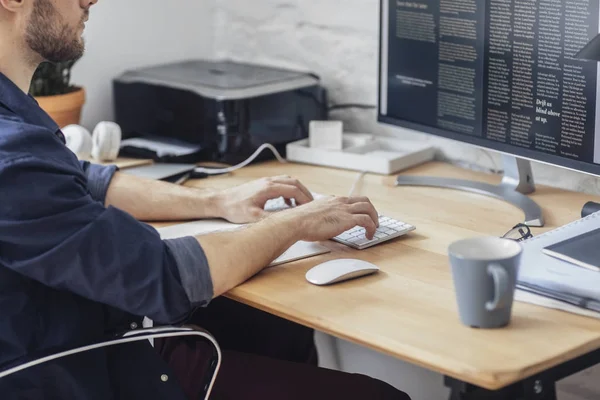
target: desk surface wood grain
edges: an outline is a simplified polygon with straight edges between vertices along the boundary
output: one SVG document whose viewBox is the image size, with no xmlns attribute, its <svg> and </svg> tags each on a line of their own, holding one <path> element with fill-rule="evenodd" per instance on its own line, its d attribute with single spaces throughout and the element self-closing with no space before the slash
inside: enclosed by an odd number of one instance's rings
<svg viewBox="0 0 600 400">
<path fill-rule="evenodd" d="M 332 242 L 325 242 L 332 249 L 331 253 L 268 269 L 226 294 L 231 298 L 282 317 L 446 375 L 489 389 L 497 389 L 600 347 L 600 321 L 516 301 L 511 326 L 497 330 L 477 330 L 463 326 L 459 320 L 447 254 L 447 245 L 458 239 L 482 235 L 500 236 L 524 218 L 521 211 L 502 201 L 470 193 L 446 189 L 417 187 L 394 187 L 394 176 L 367 174 L 356 187 L 356 194 L 369 196 L 379 212 L 416 225 L 416 231 L 404 237 L 361 251 Z M 227 187 L 265 176 L 285 174 L 298 178 L 312 191 L 325 194 L 346 195 L 357 176 L 356 172 L 296 164 L 268 163 L 248 167 L 232 174 L 188 183 L 200 187 Z M 538 190 L 530 196 L 542 206 L 546 220 L 545 228 L 534 228 L 532 233 L 536 234 L 576 220 L 585 201 L 599 200 L 591 196 L 538 185 Z M 345 257 L 363 259 L 378 265 L 382 269 L 379 274 L 327 287 L 318 287 L 308 283 L 303 275 L 312 267 L 326 260 Z M 405 172 L 409 174 L 454 177 L 498 184 L 500 177 L 467 171 L 440 163 L 430 163 Z"/>
</svg>

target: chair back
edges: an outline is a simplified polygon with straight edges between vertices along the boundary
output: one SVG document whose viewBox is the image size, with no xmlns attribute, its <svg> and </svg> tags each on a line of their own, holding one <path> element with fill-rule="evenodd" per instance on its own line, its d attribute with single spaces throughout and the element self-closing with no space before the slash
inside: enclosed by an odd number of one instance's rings
<svg viewBox="0 0 600 400">
<path fill-rule="evenodd" d="M 0 372 L 0 383 L 3 378 L 10 377 L 14 377 L 19 373 L 27 372 L 35 367 L 65 359 L 71 356 L 79 355 L 92 352 L 99 349 L 130 343 L 148 340 L 151 342 L 155 339 L 163 338 L 184 337 L 195 337 L 199 340 L 203 340 L 213 346 L 213 356 L 209 363 L 209 368 L 207 376 L 203 377 L 205 381 L 204 390 L 204 399 L 208 400 L 221 365 L 222 355 L 221 350 L 215 339 L 208 331 L 193 325 L 185 325 L 180 327 L 174 327 L 170 326 L 153 328 L 148 328 L 130 331 L 112 339 L 107 340 L 35 358 L 31 360 L 9 368 Z"/>
</svg>

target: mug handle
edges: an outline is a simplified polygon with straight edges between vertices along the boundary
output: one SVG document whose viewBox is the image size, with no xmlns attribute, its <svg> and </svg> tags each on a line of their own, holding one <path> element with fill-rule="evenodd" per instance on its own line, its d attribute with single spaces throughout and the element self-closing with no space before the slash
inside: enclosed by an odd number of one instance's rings
<svg viewBox="0 0 600 400">
<path fill-rule="evenodd" d="M 487 269 L 488 274 L 492 276 L 494 283 L 494 300 L 486 302 L 486 308 L 489 312 L 497 309 L 503 306 L 507 302 L 509 293 L 509 283 L 508 274 L 504 267 L 499 264 L 494 263 L 489 265 Z"/>
</svg>

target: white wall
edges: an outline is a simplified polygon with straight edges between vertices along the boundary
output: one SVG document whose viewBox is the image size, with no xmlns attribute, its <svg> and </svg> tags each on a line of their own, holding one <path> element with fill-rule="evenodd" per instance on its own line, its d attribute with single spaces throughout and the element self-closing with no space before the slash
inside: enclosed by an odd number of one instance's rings
<svg viewBox="0 0 600 400">
<path fill-rule="evenodd" d="M 87 101 L 83 108 L 82 124 L 91 129 L 101 120 L 112 119 L 112 79 L 127 69 L 151 64 L 167 62 L 188 58 L 211 57 L 213 53 L 214 35 L 214 0 L 125 0 L 101 0 L 92 7 L 84 36 L 86 40 L 86 53 L 73 69 L 72 83 L 84 86 L 87 92 Z"/>
<path fill-rule="evenodd" d="M 312 71 L 320 75 L 331 92 L 331 100 L 335 103 L 357 102 L 376 105 L 377 87 L 379 0 L 252 0 L 229 0 L 216 2 L 216 27 L 215 56 L 244 61 L 260 62 Z M 324 335 L 317 335 L 317 342 L 322 353 L 324 365 L 330 367 L 339 366 L 342 370 L 371 374 L 406 390 L 414 400 L 427 400 L 448 398 L 441 376 L 384 356 L 346 342 L 334 340 Z M 385 135 L 400 135 L 418 140 L 429 140 L 444 150 L 446 156 L 468 160 L 489 166 L 490 162 L 482 152 L 461 144 L 377 124 L 375 111 L 351 110 L 332 115 L 343 119 L 347 131 L 377 133 Z M 549 166 L 533 164 L 536 182 L 592 193 L 600 193 L 599 179 Z M 592 373 L 593 377 L 586 379 L 584 373 L 561 384 L 560 399 L 579 400 L 600 398 L 600 388 L 597 382 L 600 371 Z"/>
</svg>

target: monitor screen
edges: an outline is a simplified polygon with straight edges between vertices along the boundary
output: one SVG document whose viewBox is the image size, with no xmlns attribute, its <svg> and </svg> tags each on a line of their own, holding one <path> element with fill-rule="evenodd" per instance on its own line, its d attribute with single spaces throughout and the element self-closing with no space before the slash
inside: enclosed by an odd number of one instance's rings
<svg viewBox="0 0 600 400">
<path fill-rule="evenodd" d="M 379 121 L 468 143 L 521 157 L 600 175 L 600 104 L 600 70 L 598 62 L 573 58 L 599 31 L 599 0 L 382 0 L 379 85 Z"/>
</svg>

